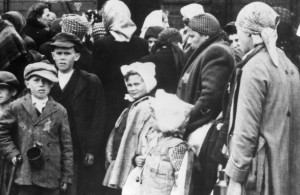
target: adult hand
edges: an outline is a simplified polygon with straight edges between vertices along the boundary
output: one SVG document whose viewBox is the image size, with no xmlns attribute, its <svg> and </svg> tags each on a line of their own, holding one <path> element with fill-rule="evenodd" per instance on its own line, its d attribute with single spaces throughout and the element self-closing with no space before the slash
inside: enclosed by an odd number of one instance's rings
<svg viewBox="0 0 300 195">
<path fill-rule="evenodd" d="M 84 164 L 86 166 L 91 166 L 94 162 L 94 155 L 90 153 L 88 153 L 85 155 Z"/>
<path fill-rule="evenodd" d="M 145 159 L 146 157 L 141 155 L 139 157 L 138 155 L 135 159 L 135 162 L 137 166 L 142 167 L 143 167 L 145 163 Z"/>
<path fill-rule="evenodd" d="M 67 183 L 62 182 L 60 188 L 62 191 L 66 191 L 68 186 Z"/>
<path fill-rule="evenodd" d="M 230 179 L 227 191 L 227 195 L 242 195 L 243 193 L 243 188 L 242 184 L 231 179 Z"/>
</svg>

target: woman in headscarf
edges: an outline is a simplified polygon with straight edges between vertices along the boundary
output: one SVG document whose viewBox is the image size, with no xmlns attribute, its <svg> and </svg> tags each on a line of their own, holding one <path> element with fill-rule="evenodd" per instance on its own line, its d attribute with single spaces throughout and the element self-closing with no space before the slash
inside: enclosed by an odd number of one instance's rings
<svg viewBox="0 0 300 195">
<path fill-rule="evenodd" d="M 38 50 L 40 46 L 41 45 L 49 40 L 50 40 L 50 33 L 48 24 L 50 20 L 52 20 L 48 5 L 44 3 L 36 3 L 29 8 L 27 15 L 27 23 L 23 30 L 23 32 L 34 40 Z"/>
<path fill-rule="evenodd" d="M 255 2 L 247 5 L 241 10 L 237 17 L 236 23 L 241 49 L 246 53 L 242 61 L 238 66 L 236 72 L 236 83 L 231 85 L 233 99 L 229 129 L 229 148 L 230 156 L 226 169 L 226 173 L 230 178 L 229 186 L 227 191 L 229 195 L 240 195 L 245 192 L 248 194 L 280 195 L 287 194 L 299 194 L 300 190 L 300 186 L 298 182 L 300 178 L 300 156 L 299 152 L 300 148 L 300 130 L 300 123 L 299 119 L 300 115 L 300 105 L 299 101 L 300 93 L 300 79 L 297 69 L 286 56 L 283 51 L 276 47 L 277 34 L 276 30 L 279 20 L 279 16 L 271 7 L 264 3 L 260 2 Z"/>
<path fill-rule="evenodd" d="M 182 37 L 180 33 L 177 29 L 173 28 L 167 28 L 158 35 L 158 39 L 157 43 L 153 46 L 152 50 L 152 54 L 149 55 L 142 58 L 140 61 L 145 62 L 152 62 L 156 65 L 157 83 L 158 81 L 157 88 L 162 89 L 169 93 L 175 93 L 177 89 L 177 86 L 182 69 L 184 65 L 184 53 L 180 47 L 182 43 Z"/>
<path fill-rule="evenodd" d="M 24 28 L 26 24 L 26 20 L 20 12 L 14 11 L 11 11 L 7 12 L 1 16 L 3 20 L 6 20 L 10 22 L 14 26 L 16 30 L 22 38 L 23 39 L 28 50 L 37 50 L 36 45 L 33 39 L 25 34 L 24 35 L 23 28 Z"/>
<path fill-rule="evenodd" d="M 169 27 L 168 18 L 168 11 L 164 10 L 154 10 L 146 17 L 142 27 L 140 37 L 143 38 L 144 38 L 145 34 L 149 27 L 158 26 L 165 28 Z"/>
<path fill-rule="evenodd" d="M 131 14 L 129 9 L 125 4 L 125 3 L 119 0 L 109 0 L 104 4 L 102 18 L 105 29 L 108 35 L 94 42 L 94 48 L 92 54 L 92 61 L 90 71 L 98 76 L 102 82 L 105 91 L 107 104 L 106 120 L 105 131 L 106 139 L 113 128 L 114 124 L 124 108 L 127 106 L 127 103 L 122 96 L 126 93 L 126 89 L 123 83 L 123 77 L 120 71 L 120 67 L 124 64 L 130 64 L 136 61 L 142 57 L 148 54 L 148 42 L 132 34 L 137 30 L 135 25 L 131 19 Z"/>
<path fill-rule="evenodd" d="M 151 110 L 149 106 L 149 99 L 152 95 L 156 86 L 155 71 L 155 65 L 152 63 L 143 63 L 137 62 L 130 65 L 125 65 L 121 67 L 121 70 L 128 93 L 124 96 L 130 103 L 129 107 L 124 110 L 117 121 L 108 141 L 106 149 L 106 161 L 109 165 L 102 185 L 109 187 L 108 194 L 120 194 L 123 186 L 130 172 L 133 168 L 133 161 L 138 151 L 141 151 L 141 140 L 152 126 Z"/>
</svg>

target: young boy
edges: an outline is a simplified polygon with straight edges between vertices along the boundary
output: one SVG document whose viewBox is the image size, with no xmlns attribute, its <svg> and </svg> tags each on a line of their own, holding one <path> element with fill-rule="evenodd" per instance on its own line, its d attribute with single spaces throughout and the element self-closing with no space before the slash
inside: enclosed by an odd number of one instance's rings
<svg viewBox="0 0 300 195">
<path fill-rule="evenodd" d="M 61 189 L 66 191 L 67 183 L 71 183 L 71 179 L 73 166 L 73 154 L 71 138 L 66 110 L 61 105 L 54 101 L 48 95 L 53 84 L 58 81 L 56 68 L 51 65 L 43 62 L 30 64 L 25 68 L 24 75 L 25 83 L 30 92 L 23 97 L 18 99 L 10 104 L 0 120 L 0 148 L 8 160 L 17 166 L 15 178 L 14 182 L 18 185 L 19 191 L 19 195 L 59 195 Z M 28 160 L 28 150 L 33 147 L 41 149 L 42 159 L 39 163 L 40 166 L 36 166 Z"/>
<path fill-rule="evenodd" d="M 0 71 L 0 117 L 3 115 L 9 104 L 13 99 L 17 92 L 17 89 L 19 85 L 19 83 L 17 79 L 12 73 L 5 71 Z M 6 191 L 6 185 L 5 187 L 6 180 L 6 176 L 9 174 L 5 174 L 7 170 L 6 161 L 5 162 L 5 158 L 0 152 L 0 194 L 4 194 Z"/>
<path fill-rule="evenodd" d="M 53 89 L 51 91 L 51 96 L 63 105 L 67 110 L 69 119 L 74 151 L 74 173 L 72 187 L 67 190 L 67 194 L 75 195 L 80 194 L 88 195 L 95 194 L 102 194 L 101 189 L 98 184 L 102 182 L 104 174 L 104 147 L 102 152 L 101 149 L 103 131 L 105 106 L 104 93 L 101 82 L 96 75 L 88 73 L 73 65 L 79 59 L 80 55 L 81 42 L 75 35 L 68 33 L 59 33 L 54 38 L 52 55 L 58 70 L 58 79 L 59 83 L 54 85 Z"/>
</svg>

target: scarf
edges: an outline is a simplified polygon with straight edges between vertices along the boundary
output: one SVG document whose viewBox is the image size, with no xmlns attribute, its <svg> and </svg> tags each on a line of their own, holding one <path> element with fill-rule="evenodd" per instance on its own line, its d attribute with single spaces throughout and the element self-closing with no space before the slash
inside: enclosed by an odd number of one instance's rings
<svg viewBox="0 0 300 195">
<path fill-rule="evenodd" d="M 0 70 L 3 70 L 9 66 L 11 62 L 20 56 L 27 53 L 25 44 L 23 40 L 12 25 L 5 21 L 0 19 Z"/>
<path fill-rule="evenodd" d="M 104 5 L 102 17 L 105 29 L 108 32 L 115 38 L 115 41 L 120 42 L 129 42 L 133 34 L 136 30 L 137 29 L 135 24 L 134 23 L 131 19 L 131 14 L 129 9 L 126 5 L 126 4 L 119 0 L 110 0 Z"/>
</svg>

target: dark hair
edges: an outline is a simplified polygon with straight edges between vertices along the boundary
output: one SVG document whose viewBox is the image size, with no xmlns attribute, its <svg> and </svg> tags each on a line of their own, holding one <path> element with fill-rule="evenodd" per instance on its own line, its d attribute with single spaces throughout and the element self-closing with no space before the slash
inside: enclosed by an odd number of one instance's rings
<svg viewBox="0 0 300 195">
<path fill-rule="evenodd" d="M 37 3 L 33 5 L 32 5 L 29 9 L 27 13 L 27 22 L 30 22 L 37 21 L 37 18 L 42 16 L 44 12 L 44 9 L 48 8 L 49 10 L 49 6 L 45 3 Z"/>
<path fill-rule="evenodd" d="M 77 46 L 70 47 L 66 47 L 52 46 L 52 51 L 54 51 L 56 49 L 67 49 L 74 48 L 75 52 L 77 53 L 81 53 L 81 49 Z"/>
<path fill-rule="evenodd" d="M 129 71 L 129 73 L 128 71 L 126 75 L 124 75 L 124 80 L 127 82 L 130 76 L 137 75 L 141 77 L 142 78 L 138 72 L 134 71 Z"/>
</svg>

